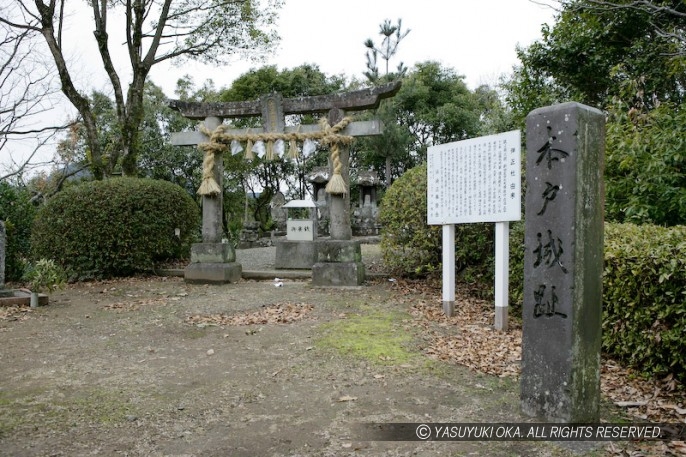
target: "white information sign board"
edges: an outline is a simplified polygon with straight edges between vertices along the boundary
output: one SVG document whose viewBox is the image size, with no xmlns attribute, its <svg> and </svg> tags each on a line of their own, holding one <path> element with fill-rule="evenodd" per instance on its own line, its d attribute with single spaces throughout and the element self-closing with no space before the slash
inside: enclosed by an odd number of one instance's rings
<svg viewBox="0 0 686 457">
<path fill-rule="evenodd" d="M 518 130 L 509 132 L 429 147 L 427 158 L 427 220 L 429 225 L 443 225 L 443 309 L 448 316 L 453 315 L 455 302 L 455 224 L 485 222 L 496 222 L 495 239 L 495 327 L 499 330 L 507 330 L 509 258 L 509 221 L 521 220 L 521 134 Z"/>
<path fill-rule="evenodd" d="M 466 223 L 515 221 L 521 219 L 521 134 L 519 130 L 439 145 L 429 147 L 427 159 L 427 213 L 429 225 L 440 225 Z"/>
</svg>

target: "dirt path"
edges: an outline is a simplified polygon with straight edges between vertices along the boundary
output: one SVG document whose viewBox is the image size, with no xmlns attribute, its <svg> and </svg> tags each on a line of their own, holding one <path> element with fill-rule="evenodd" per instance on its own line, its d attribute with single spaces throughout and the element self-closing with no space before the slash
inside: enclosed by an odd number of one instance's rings
<svg viewBox="0 0 686 457">
<path fill-rule="evenodd" d="M 267 282 L 244 281 L 226 286 L 186 285 L 182 280 L 157 278 L 77 285 L 52 295 L 50 306 L 20 313 L 0 321 L 0 454 L 10 456 L 86 456 L 324 456 L 575 455 L 565 443 L 505 442 L 357 442 L 354 425 L 364 422 L 514 422 L 527 420 L 519 415 L 517 382 L 475 373 L 458 366 L 432 361 L 422 354 L 423 340 L 407 313 L 407 295 L 400 301 L 392 282 L 381 281 L 358 290 L 324 290 L 311 288 L 307 282 L 285 282 L 282 288 Z M 301 317 L 290 324 L 225 325 L 231 315 L 240 323 Z M 269 305 L 294 305 L 282 312 Z"/>
</svg>

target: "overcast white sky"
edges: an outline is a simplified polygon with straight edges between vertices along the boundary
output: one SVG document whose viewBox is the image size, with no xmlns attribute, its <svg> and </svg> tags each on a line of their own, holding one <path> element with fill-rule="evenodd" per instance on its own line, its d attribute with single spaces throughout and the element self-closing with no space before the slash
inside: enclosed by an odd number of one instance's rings
<svg viewBox="0 0 686 457">
<path fill-rule="evenodd" d="M 386 18 L 395 23 L 400 17 L 404 28 L 412 30 L 399 46 L 397 56 L 390 62 L 393 69 L 401 60 L 408 67 L 427 60 L 435 60 L 465 76 L 468 86 L 473 89 L 483 83 L 494 85 L 502 73 L 510 73 L 513 65 L 517 64 L 515 49 L 517 45 L 527 46 L 539 38 L 542 23 L 553 23 L 554 10 L 529 0 L 346 0 L 342 2 L 327 0 L 286 0 L 278 24 L 278 31 L 282 39 L 279 49 L 266 64 L 276 64 L 280 69 L 293 68 L 305 63 L 317 64 L 328 75 L 341 74 L 362 79 L 366 64 L 364 42 L 368 37 L 380 44 L 379 26 Z M 69 58 L 78 89 L 88 94 L 95 89 L 111 94 L 92 35 L 92 20 L 88 8 L 74 12 L 71 26 L 65 33 L 65 43 L 75 42 Z M 166 64 L 155 67 L 150 76 L 154 82 L 162 87 L 168 97 L 173 98 L 176 80 L 189 73 L 198 86 L 207 79 L 213 79 L 217 87 L 229 86 L 234 79 L 257 65 L 239 61 L 227 67 L 215 68 L 189 63 L 180 68 Z M 116 21 L 110 18 L 110 41 L 115 61 L 121 62 L 120 74 L 126 87 L 129 79 L 127 61 L 122 35 L 117 36 Z M 73 118 L 76 110 L 65 102 L 51 114 L 51 120 Z M 16 162 L 21 162 L 22 149 L 12 148 L 11 152 Z M 0 170 L 7 167 L 9 157 L 4 153 L 0 158 Z M 49 158 L 51 154 L 42 154 L 42 159 Z"/>
<path fill-rule="evenodd" d="M 541 24 L 552 22 L 554 12 L 549 8 L 527 0 L 347 0 L 340 2 L 328 0 L 288 0 L 281 11 L 278 30 L 282 38 L 280 49 L 268 63 L 277 65 L 280 69 L 296 67 L 304 63 L 315 63 L 327 74 L 344 74 L 361 78 L 366 66 L 364 41 L 369 38 L 380 44 L 379 26 L 386 18 L 395 24 L 398 18 L 402 19 L 403 27 L 412 30 L 400 44 L 397 56 L 390 64 L 394 68 L 400 60 L 408 66 L 428 60 L 436 60 L 464 75 L 469 86 L 473 89 L 482 83 L 495 83 L 500 73 L 509 73 L 513 65 L 517 63 L 515 48 L 517 44 L 527 46 L 540 37 Z M 214 69 L 197 66 L 186 66 L 182 69 L 161 67 L 152 73 L 152 79 L 172 95 L 177 78 L 190 72 L 198 83 L 210 77 L 220 86 L 229 85 L 232 80 L 252 66 L 243 62 L 224 69 Z"/>
</svg>

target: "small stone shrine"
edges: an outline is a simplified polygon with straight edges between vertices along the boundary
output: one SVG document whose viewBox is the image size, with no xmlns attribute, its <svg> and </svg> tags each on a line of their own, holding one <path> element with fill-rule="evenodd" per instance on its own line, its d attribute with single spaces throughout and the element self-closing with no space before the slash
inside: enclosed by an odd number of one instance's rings
<svg viewBox="0 0 686 457">
<path fill-rule="evenodd" d="M 521 405 L 524 413 L 550 422 L 591 423 L 599 421 L 603 246 L 603 217 L 604 205 L 603 182 L 605 131 L 605 116 L 601 111 L 576 103 L 565 103 L 532 111 L 526 121 L 526 175 L 527 181 L 526 200 L 521 395 Z"/>
<path fill-rule="evenodd" d="M 287 203 L 282 207 L 288 212 L 286 231 L 286 240 L 279 240 L 276 244 L 275 269 L 311 269 L 318 259 L 317 232 L 317 208 L 314 202 L 310 200 L 294 200 Z"/>
<path fill-rule="evenodd" d="M 358 173 L 357 182 L 359 189 L 359 203 L 353 210 L 353 217 L 352 228 L 354 236 L 375 236 L 379 235 L 380 227 L 378 216 L 379 211 L 377 203 L 377 190 L 380 184 L 380 181 L 376 172 L 372 171 L 362 171 Z"/>
<path fill-rule="evenodd" d="M 270 203 L 270 213 L 272 221 L 277 225 L 275 231 L 277 232 L 286 233 L 287 210 L 283 208 L 286 203 L 285 195 L 280 191 L 275 194 Z"/>
<path fill-rule="evenodd" d="M 329 167 L 314 167 L 311 172 L 306 175 L 306 181 L 312 184 L 312 193 L 317 209 L 318 232 L 320 236 L 328 236 L 330 219 L 329 214 L 329 200 L 325 189 L 330 177 Z"/>
<path fill-rule="evenodd" d="M 245 221 L 242 228 L 239 233 L 238 249 L 247 249 L 257 247 L 260 239 L 260 223 L 256 221 Z"/>
</svg>

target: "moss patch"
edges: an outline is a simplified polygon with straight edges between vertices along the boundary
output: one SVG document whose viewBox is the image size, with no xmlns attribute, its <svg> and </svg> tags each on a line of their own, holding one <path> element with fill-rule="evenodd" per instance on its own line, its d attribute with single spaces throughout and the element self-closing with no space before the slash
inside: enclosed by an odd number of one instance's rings
<svg viewBox="0 0 686 457">
<path fill-rule="evenodd" d="M 357 315 L 344 319 L 325 324 L 321 328 L 323 334 L 317 342 L 317 346 L 324 349 L 333 349 L 348 355 L 364 359 L 377 364 L 386 365 L 392 365 L 409 364 L 420 359 L 420 354 L 412 348 L 413 333 L 403 326 L 403 322 L 412 318 L 405 313 L 369 311 L 369 313 Z"/>
<path fill-rule="evenodd" d="M 17 429 L 39 423 L 45 426 L 53 426 L 59 423 L 65 423 L 74 426 L 85 423 L 90 424 L 111 424 L 125 421 L 126 414 L 131 414 L 131 405 L 123 397 L 121 393 L 102 389 L 90 389 L 73 392 L 64 391 L 62 395 L 55 395 L 51 393 L 38 393 L 31 390 L 0 392 L 0 438 L 9 435 Z"/>
</svg>

